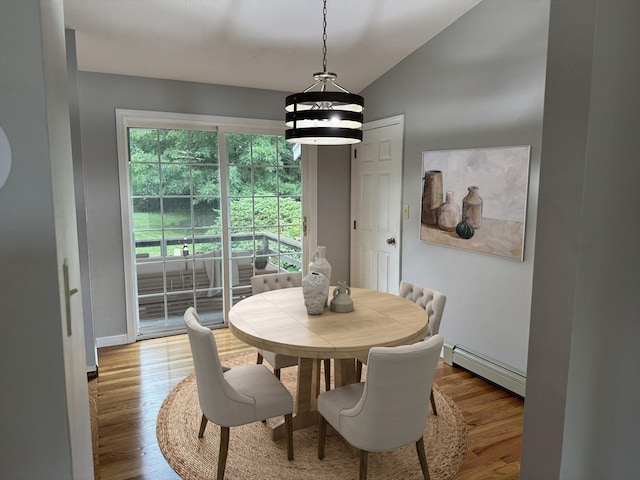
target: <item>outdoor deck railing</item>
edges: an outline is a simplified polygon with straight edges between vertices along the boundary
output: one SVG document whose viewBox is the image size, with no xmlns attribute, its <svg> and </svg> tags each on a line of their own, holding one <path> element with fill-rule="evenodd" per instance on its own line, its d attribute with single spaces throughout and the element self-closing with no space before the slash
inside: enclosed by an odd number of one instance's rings
<svg viewBox="0 0 640 480">
<path fill-rule="evenodd" d="M 294 239 L 286 238 L 279 238 L 275 235 L 267 232 L 261 232 L 254 234 L 231 234 L 231 244 L 234 245 L 244 241 L 252 243 L 255 242 L 263 245 L 263 249 L 259 251 L 255 251 L 251 248 L 233 248 L 232 251 L 233 258 L 252 258 L 258 255 L 278 255 L 280 258 L 280 264 L 286 263 L 302 269 L 302 263 L 298 254 L 302 253 L 302 243 Z M 170 256 L 170 247 L 182 247 L 185 243 L 185 237 L 172 237 L 174 238 L 151 239 L 140 239 L 135 241 L 136 253 L 139 248 L 154 247 L 160 247 L 160 252 L 165 252 L 165 256 Z M 221 235 L 204 235 L 186 239 L 186 244 L 201 244 L 210 243 L 221 245 Z M 246 252 L 238 257 L 235 253 L 237 252 Z M 254 253 L 247 255 L 247 251 Z"/>
</svg>

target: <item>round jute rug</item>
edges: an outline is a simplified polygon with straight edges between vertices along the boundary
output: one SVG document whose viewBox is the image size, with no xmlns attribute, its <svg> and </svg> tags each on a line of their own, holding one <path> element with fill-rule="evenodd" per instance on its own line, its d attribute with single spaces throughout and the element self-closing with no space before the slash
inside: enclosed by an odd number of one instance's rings
<svg viewBox="0 0 640 480">
<path fill-rule="evenodd" d="M 317 459 L 318 427 L 312 427 L 294 432 L 294 461 L 287 461 L 285 441 L 271 441 L 269 429 L 260 422 L 230 429 L 230 443 L 225 475 L 228 480 L 268 479 L 287 480 L 313 479 L 324 480 L 358 479 L 359 456 L 352 454 L 344 441 L 332 428 L 328 427 L 324 460 Z M 159 447 L 172 468 L 185 480 L 202 480 L 216 477 L 220 430 L 218 426 L 209 421 L 203 439 L 196 438 L 202 413 L 198 401 L 195 377 L 191 374 L 178 384 L 165 399 L 158 414 L 156 430 Z M 457 473 L 463 461 L 467 444 L 467 428 L 462 414 L 452 399 L 440 392 L 434 383 L 434 396 L 438 412 L 436 417 L 430 410 L 424 437 L 426 452 L 431 478 L 435 480 L 450 479 Z M 372 480 L 406 479 L 423 479 L 414 444 L 393 451 L 369 454 L 368 478 Z M 222 357 L 223 364 L 231 366 L 255 363 L 255 353 L 245 352 Z M 282 369 L 282 381 L 295 397 L 296 367 Z"/>
</svg>

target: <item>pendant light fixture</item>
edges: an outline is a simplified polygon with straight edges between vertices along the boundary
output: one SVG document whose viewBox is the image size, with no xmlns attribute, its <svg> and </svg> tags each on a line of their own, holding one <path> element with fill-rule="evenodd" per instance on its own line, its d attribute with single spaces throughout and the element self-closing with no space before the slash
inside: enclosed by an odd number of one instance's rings
<svg viewBox="0 0 640 480">
<path fill-rule="evenodd" d="M 327 0 L 324 0 L 323 17 L 323 71 L 313 74 L 315 82 L 302 92 L 286 96 L 286 123 L 287 129 L 285 133 L 286 140 L 293 143 L 317 145 L 341 145 L 358 143 L 362 141 L 362 132 L 364 101 L 362 96 L 350 92 L 335 82 L 337 75 L 327 71 L 327 62 L 326 58 L 327 50 L 326 42 L 327 38 L 326 29 Z"/>
</svg>

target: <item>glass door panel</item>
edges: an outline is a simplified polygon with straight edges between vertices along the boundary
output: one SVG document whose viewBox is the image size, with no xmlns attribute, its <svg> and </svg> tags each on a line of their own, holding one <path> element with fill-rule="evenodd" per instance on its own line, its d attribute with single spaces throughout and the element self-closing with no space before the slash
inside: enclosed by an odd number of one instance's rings
<svg viewBox="0 0 640 480">
<path fill-rule="evenodd" d="M 230 261 L 229 266 L 231 281 L 231 303 L 236 302 L 250 294 L 250 276 L 283 271 L 302 270 L 302 165 L 300 156 L 294 156 L 292 148 L 282 136 L 227 133 L 225 139 L 228 156 L 228 192 Z"/>
<path fill-rule="evenodd" d="M 183 329 L 182 317 L 187 307 L 196 305 L 203 323 L 209 325 L 224 322 L 221 278 L 214 265 L 221 262 L 220 185 L 217 132 L 167 129 L 129 128 L 129 164 L 133 236 L 136 256 L 135 271 L 138 312 L 138 335 L 152 335 Z"/>
</svg>

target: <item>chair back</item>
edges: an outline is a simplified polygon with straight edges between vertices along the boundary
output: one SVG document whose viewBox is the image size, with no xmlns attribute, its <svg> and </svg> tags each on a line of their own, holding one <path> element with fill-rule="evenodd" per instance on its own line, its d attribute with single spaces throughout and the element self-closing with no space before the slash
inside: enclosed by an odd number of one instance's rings
<svg viewBox="0 0 640 480">
<path fill-rule="evenodd" d="M 198 395 L 201 408 L 207 419 L 221 426 L 234 426 L 246 423 L 245 419 L 253 410 L 255 403 L 254 399 L 238 392 L 225 380 L 221 363 L 218 354 L 215 338 L 211 330 L 201 325 L 197 311 L 192 306 L 184 313 L 184 322 L 186 326 L 193 359 Z"/>
<path fill-rule="evenodd" d="M 367 376 L 361 398 L 354 407 L 340 412 L 340 432 L 354 446 L 365 451 L 384 451 L 394 449 L 418 441 L 424 433 L 427 417 L 431 388 L 444 338 L 437 334 L 429 338 L 412 345 L 392 347 L 374 347 L 369 351 Z"/>
<path fill-rule="evenodd" d="M 439 333 L 439 329 L 446 301 L 446 296 L 442 293 L 423 286 L 402 280 L 399 289 L 399 296 L 406 298 L 416 303 L 424 308 L 428 315 L 429 320 L 428 331 L 426 337 L 429 337 Z"/>
<path fill-rule="evenodd" d="M 254 275 L 251 279 L 252 294 L 256 294 L 272 290 L 294 287 L 302 287 L 302 271 L 296 272 L 287 272 L 259 275 Z"/>
</svg>

